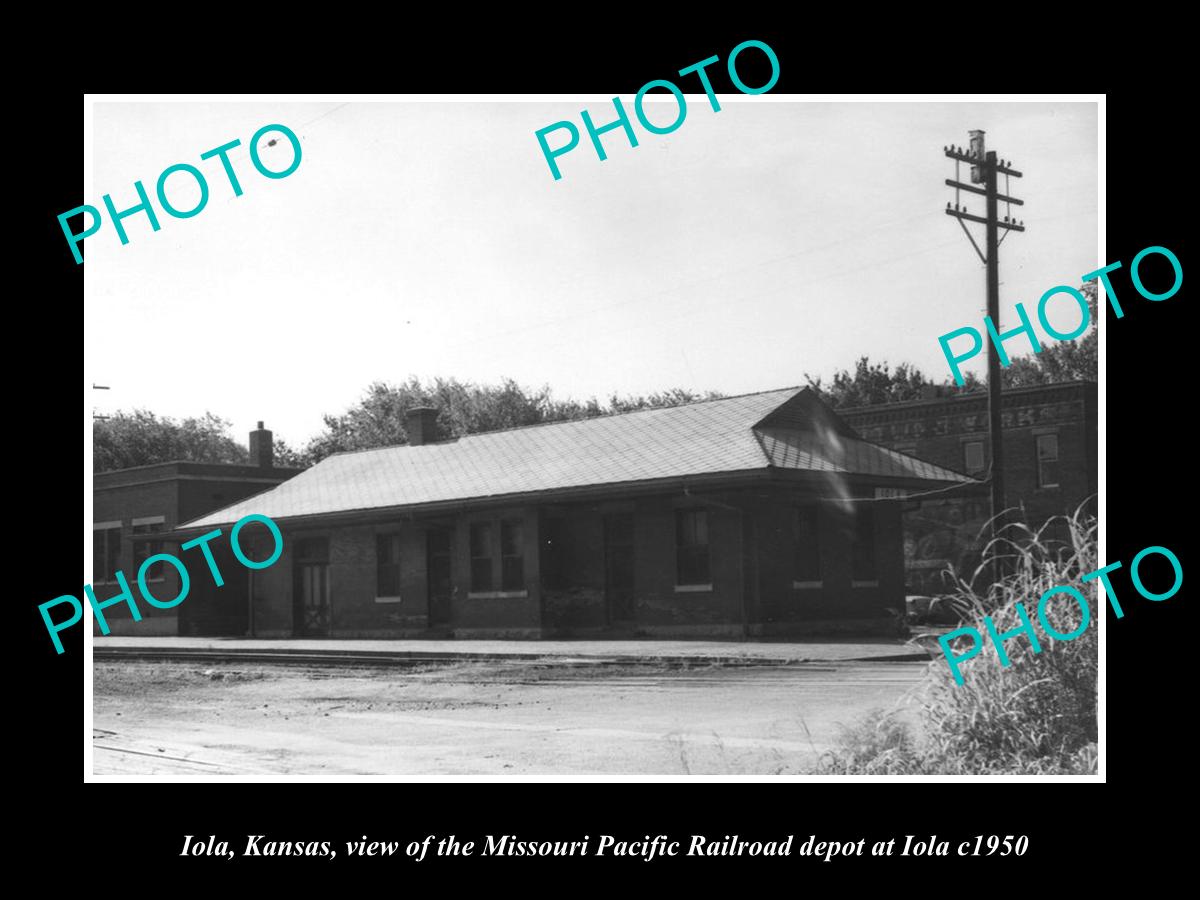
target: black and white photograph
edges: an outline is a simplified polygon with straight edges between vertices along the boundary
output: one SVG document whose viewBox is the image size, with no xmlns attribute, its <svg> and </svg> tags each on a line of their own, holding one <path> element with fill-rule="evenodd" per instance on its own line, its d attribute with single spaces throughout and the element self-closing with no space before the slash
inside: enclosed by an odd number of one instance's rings
<svg viewBox="0 0 1200 900">
<path fill-rule="evenodd" d="M 88 588 L 43 609 L 47 645 L 82 629 L 90 710 L 87 781 L 822 780 L 932 777 L 1102 780 L 1100 623 L 1111 603 L 1102 586 L 1103 370 L 1098 326 L 1114 296 L 1105 268 L 1103 96 L 798 96 L 763 88 L 772 67 L 750 46 L 743 80 L 708 91 L 693 72 L 638 95 L 90 96 L 84 206 L 61 220 L 65 260 L 84 259 Z M 1169 292 L 1177 247 L 1150 253 L 1111 276 L 1125 303 Z M 1151 556 L 1140 565 L 1159 595 L 1170 589 L 1169 561 Z"/>
</svg>

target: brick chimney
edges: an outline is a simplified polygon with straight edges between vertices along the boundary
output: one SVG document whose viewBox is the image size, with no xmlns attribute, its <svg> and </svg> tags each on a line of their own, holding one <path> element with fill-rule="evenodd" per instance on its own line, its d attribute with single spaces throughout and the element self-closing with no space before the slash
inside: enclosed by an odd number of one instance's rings
<svg viewBox="0 0 1200 900">
<path fill-rule="evenodd" d="M 263 468 L 273 468 L 273 432 L 265 429 L 263 421 L 258 421 L 257 429 L 249 433 L 249 448 L 250 464 Z"/>
<path fill-rule="evenodd" d="M 406 428 L 409 446 L 417 446 L 433 442 L 437 440 L 436 424 L 438 409 L 430 407 L 413 407 L 406 412 Z"/>
</svg>

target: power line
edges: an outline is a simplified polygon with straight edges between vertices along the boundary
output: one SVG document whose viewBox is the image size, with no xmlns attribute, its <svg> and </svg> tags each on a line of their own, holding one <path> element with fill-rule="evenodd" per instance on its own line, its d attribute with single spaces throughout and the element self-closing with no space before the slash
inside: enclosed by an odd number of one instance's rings
<svg viewBox="0 0 1200 900">
<path fill-rule="evenodd" d="M 646 294 L 589 308 L 585 310 L 503 331 L 489 331 L 487 335 L 474 339 L 443 345 L 443 350 L 452 350 L 484 343 L 492 343 L 498 338 L 522 334 L 541 329 L 576 321 L 582 317 L 598 315 L 636 304 L 642 304 L 657 297 L 689 290 L 726 278 L 858 240 L 862 235 L 899 224 L 910 224 L 913 220 L 937 215 L 930 212 L 924 216 L 910 217 L 894 222 L 885 223 L 862 230 L 839 240 L 803 250 L 756 262 L 701 279 L 684 282 Z M 952 242 L 944 242 L 919 251 L 907 251 L 901 255 L 878 261 L 866 266 L 857 265 L 817 279 L 805 281 L 803 286 L 807 287 L 850 274 L 868 271 L 946 246 Z M 771 291 L 759 292 L 737 299 L 720 298 L 714 302 L 673 318 L 677 321 L 691 316 L 718 303 L 732 306 L 797 288 L 789 284 Z M 558 346 L 562 341 L 547 346 Z"/>
</svg>

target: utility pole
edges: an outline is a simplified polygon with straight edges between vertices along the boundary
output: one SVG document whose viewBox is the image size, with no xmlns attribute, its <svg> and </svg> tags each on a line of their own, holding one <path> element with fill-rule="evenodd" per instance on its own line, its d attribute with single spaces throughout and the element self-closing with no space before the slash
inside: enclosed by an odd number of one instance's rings
<svg viewBox="0 0 1200 900">
<path fill-rule="evenodd" d="M 957 219 L 986 268 L 986 289 L 987 315 L 998 333 L 1000 329 L 998 254 L 999 246 L 1011 231 L 1025 232 L 1023 224 L 1011 216 L 1011 207 L 1024 205 L 1023 201 L 1010 195 L 1008 185 L 1009 177 L 1022 177 L 1022 173 L 1011 168 L 1006 160 L 998 160 L 995 151 L 986 151 L 983 130 L 971 130 L 969 149 L 965 153 L 961 147 L 944 147 L 945 155 L 955 160 L 956 176 L 954 180 L 946 179 L 946 185 L 956 188 L 953 209 L 948 201 L 945 212 Z M 1001 389 L 1001 372 L 997 341 L 989 339 L 987 372 L 989 439 L 991 463 L 989 476 L 991 507 L 991 533 L 993 538 L 1001 533 L 1003 526 L 1002 516 L 1006 509 L 1002 442 Z M 985 217 L 970 214 L 960 198 L 961 191 L 985 197 Z M 985 228 L 985 250 L 981 250 L 966 225 L 968 221 L 984 224 Z M 960 165 L 963 161 L 971 165 L 971 184 L 962 183 L 959 177 Z M 998 188 L 998 174 L 1006 177 L 1005 193 L 1000 195 Z M 1006 215 L 1001 219 L 998 212 L 999 201 L 1006 204 Z"/>
<path fill-rule="evenodd" d="M 109 386 L 104 386 L 93 383 L 92 388 L 94 390 L 109 390 Z M 96 414 L 93 412 L 92 418 L 96 420 L 105 420 L 109 418 L 109 416 Z"/>
</svg>

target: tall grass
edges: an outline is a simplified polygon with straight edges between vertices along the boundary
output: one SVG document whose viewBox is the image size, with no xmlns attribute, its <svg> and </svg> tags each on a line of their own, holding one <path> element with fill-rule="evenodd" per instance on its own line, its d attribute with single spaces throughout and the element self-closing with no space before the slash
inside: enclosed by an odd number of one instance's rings
<svg viewBox="0 0 1200 900">
<path fill-rule="evenodd" d="M 875 714 L 843 732 L 837 748 L 822 755 L 821 770 L 831 774 L 1087 774 L 1096 773 L 1098 642 L 1098 618 L 1105 612 L 1094 583 L 1080 584 L 1080 576 L 1097 569 L 1096 522 L 1079 509 L 1073 515 L 1056 517 L 1036 531 L 1022 524 L 1009 525 L 985 547 L 981 563 L 969 579 L 955 578 L 954 603 L 964 612 L 964 623 L 985 633 L 982 653 L 960 665 L 964 684 L 955 685 L 946 658 L 939 652 L 911 700 L 920 704 L 917 728 L 904 721 L 899 710 Z M 1077 588 L 1088 600 L 1092 618 L 1086 630 L 1072 641 L 1053 640 L 1041 627 L 1036 611 L 1042 593 L 1062 584 Z M 1036 655 L 1025 633 L 1003 643 L 1011 664 L 1003 668 L 983 627 L 982 617 L 989 614 L 1001 634 L 1022 625 L 1013 605 L 1022 601 L 1042 649 Z M 1047 618 L 1057 633 L 1071 633 L 1080 624 L 1082 612 L 1069 595 L 1056 595 L 1047 606 Z M 970 639 L 962 636 L 954 652 L 961 653 Z M 1000 580 L 991 578 L 996 563 L 1000 563 Z"/>
</svg>

